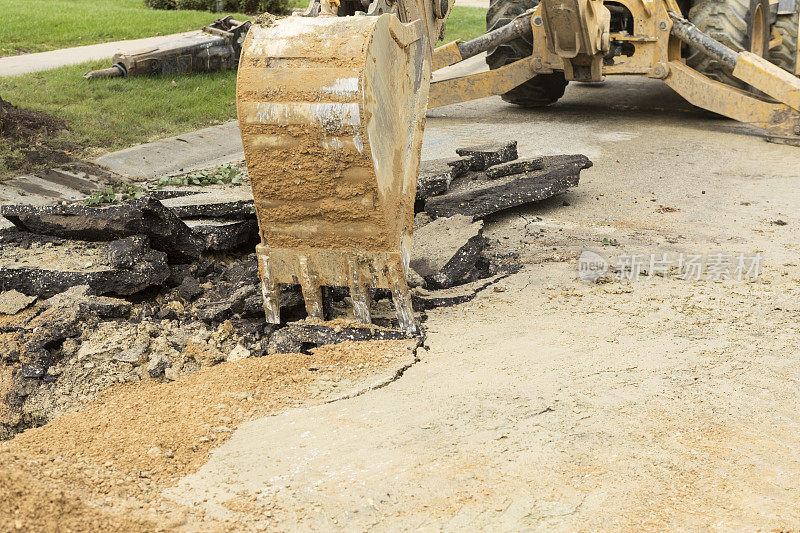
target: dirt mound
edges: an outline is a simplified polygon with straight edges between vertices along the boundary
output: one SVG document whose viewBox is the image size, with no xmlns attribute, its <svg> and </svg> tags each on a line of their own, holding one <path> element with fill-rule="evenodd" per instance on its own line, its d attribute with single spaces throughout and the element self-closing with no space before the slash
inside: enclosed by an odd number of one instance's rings
<svg viewBox="0 0 800 533">
<path fill-rule="evenodd" d="M 51 116 L 41 112 L 23 109 L 21 109 L 0 98 L 0 134 L 4 139 L 19 140 L 28 140 L 42 133 L 47 134 L 60 130 L 66 129 L 66 123 L 62 120 Z"/>
<path fill-rule="evenodd" d="M 0 487 L 30 476 L 18 486 L 25 488 L 20 497 L 12 499 L 17 509 L 0 506 L 0 523 L 13 524 L 14 516 L 33 516 L 43 501 L 61 505 L 67 513 L 86 514 L 88 519 L 113 520 L 101 512 L 106 511 L 128 513 L 132 519 L 130 530 L 137 530 L 141 520 L 161 518 L 176 507 L 160 498 L 161 490 L 175 480 L 196 470 L 206 461 L 212 448 L 224 442 L 242 421 L 297 406 L 318 404 L 373 384 L 376 376 L 385 377 L 412 361 L 416 340 L 348 342 L 316 348 L 312 354 L 285 354 L 275 357 L 251 358 L 204 368 L 177 381 L 160 383 L 152 381 L 114 386 L 83 410 L 65 414 L 45 426 L 25 431 L 0 447 Z M 92 516 L 81 501 L 105 506 Z M 75 527 L 78 530 L 119 530 L 114 526 L 106 528 Z M 26 495 L 41 487 L 41 494 Z M 68 486 L 68 496 L 61 491 Z"/>
<path fill-rule="evenodd" d="M 67 123 L 62 120 L 42 112 L 19 108 L 0 98 L 0 138 L 5 146 L 0 153 L 0 175 L 5 171 L 21 171 L 39 167 L 59 165 L 71 161 L 72 146 L 57 137 L 57 132 L 67 129 Z"/>
</svg>

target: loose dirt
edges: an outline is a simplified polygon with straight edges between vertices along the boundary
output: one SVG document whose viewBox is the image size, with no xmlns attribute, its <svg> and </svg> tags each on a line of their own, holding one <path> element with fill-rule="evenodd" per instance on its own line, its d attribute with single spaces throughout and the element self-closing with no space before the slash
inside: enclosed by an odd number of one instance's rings
<svg viewBox="0 0 800 533">
<path fill-rule="evenodd" d="M 3 496 L 3 505 L 0 505 L 0 531 L 91 531 L 144 532 L 157 530 L 156 523 L 106 513 L 89 505 L 59 489 L 50 489 L 22 471 L 3 468 L 0 472 L 0 492 Z"/>
<path fill-rule="evenodd" d="M 360 343 L 345 343 L 316 348 L 311 355 L 295 354 L 249 359 L 204 368 L 187 377 L 168 383 L 145 382 L 132 385 L 120 385 L 104 393 L 84 410 L 63 415 L 44 427 L 28 430 L 0 447 L 0 483 L 20 483 L 21 496 L 0 506 L 0 524 L 14 524 L 17 519 L 30 523 L 42 498 L 63 509 L 73 517 L 75 530 L 96 530 L 94 523 L 123 524 L 123 530 L 147 530 L 148 512 L 166 512 L 159 492 L 177 479 L 194 471 L 206 461 L 210 450 L 224 442 L 242 421 L 276 412 L 286 408 L 319 403 L 346 393 L 351 396 L 412 363 L 416 341 L 367 341 Z M 113 518 L 116 512 L 128 513 L 122 518 Z M 97 511 L 96 505 L 103 505 L 104 512 Z M 186 521 L 185 513 L 177 513 Z"/>
</svg>

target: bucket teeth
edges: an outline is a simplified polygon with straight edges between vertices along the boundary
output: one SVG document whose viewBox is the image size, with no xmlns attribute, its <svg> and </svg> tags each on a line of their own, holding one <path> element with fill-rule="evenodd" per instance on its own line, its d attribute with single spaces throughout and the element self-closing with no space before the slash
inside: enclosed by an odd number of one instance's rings
<svg viewBox="0 0 800 533">
<path fill-rule="evenodd" d="M 316 276 L 312 275 L 307 263 L 307 258 L 303 255 L 299 256 L 300 283 L 308 316 L 315 319 L 324 320 L 322 301 L 321 287 L 315 282 Z"/>
<path fill-rule="evenodd" d="M 280 323 L 278 283 L 299 284 L 302 290 L 307 312 L 310 317 L 324 319 L 321 292 L 321 286 L 334 286 L 349 287 L 355 319 L 365 325 L 371 322 L 369 289 L 383 288 L 390 289 L 398 320 L 399 329 L 410 335 L 418 334 L 418 329 L 414 319 L 411 300 L 402 265 L 402 259 L 399 254 L 354 252 L 322 249 L 300 251 L 292 249 L 274 249 L 259 244 L 256 249 L 267 323 Z M 321 284 L 321 279 L 328 280 Z"/>
<path fill-rule="evenodd" d="M 269 264 L 268 255 L 257 254 L 259 276 L 261 279 L 261 288 L 264 310 L 265 308 L 266 322 L 276 324 L 280 323 L 280 309 L 279 290 L 277 284 L 273 281 Z"/>
<path fill-rule="evenodd" d="M 356 263 L 353 258 L 348 258 L 348 277 L 351 299 L 353 303 L 355 319 L 363 324 L 371 324 L 370 301 L 369 294 L 363 281 L 359 275 Z"/>
<path fill-rule="evenodd" d="M 309 317 L 324 319 L 322 287 L 349 287 L 356 321 L 370 324 L 370 289 L 390 289 L 401 330 L 411 334 L 417 332 L 405 277 L 413 220 L 413 211 L 430 74 L 427 42 L 420 23 L 402 24 L 394 14 L 373 17 L 290 17 L 265 28 L 254 23 L 243 44 L 237 80 L 237 103 L 240 128 L 260 229 L 261 243 L 257 248 L 263 300 L 268 323 L 280 322 L 279 284 L 300 284 Z"/>
</svg>

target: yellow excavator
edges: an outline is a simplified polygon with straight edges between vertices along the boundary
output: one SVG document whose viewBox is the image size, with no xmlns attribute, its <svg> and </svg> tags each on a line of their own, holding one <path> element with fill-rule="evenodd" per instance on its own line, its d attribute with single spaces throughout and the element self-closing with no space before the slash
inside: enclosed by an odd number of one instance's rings
<svg viewBox="0 0 800 533">
<path fill-rule="evenodd" d="M 236 87 L 239 123 L 262 239 L 257 249 L 264 305 L 268 322 L 280 322 L 279 284 L 300 284 L 309 317 L 323 319 L 322 286 L 349 287 L 356 320 L 370 324 L 370 289 L 390 289 L 401 330 L 416 332 L 405 274 L 409 264 L 416 188 L 426 109 L 496 95 L 521 106 L 546 106 L 561 97 L 569 81 L 596 82 L 610 75 L 638 75 L 660 79 L 694 105 L 762 129 L 769 141 L 800 145 L 800 81 L 797 77 L 797 0 L 749 0 L 701 0 L 693 6 L 673 0 L 494 0 L 487 13 L 488 33 L 470 41 L 434 46 L 442 37 L 454 0 L 313 0 L 304 14 L 279 20 L 263 16 L 252 25 L 243 42 Z M 462 61 L 486 51 L 489 70 L 431 83 L 431 73 Z"/>
</svg>

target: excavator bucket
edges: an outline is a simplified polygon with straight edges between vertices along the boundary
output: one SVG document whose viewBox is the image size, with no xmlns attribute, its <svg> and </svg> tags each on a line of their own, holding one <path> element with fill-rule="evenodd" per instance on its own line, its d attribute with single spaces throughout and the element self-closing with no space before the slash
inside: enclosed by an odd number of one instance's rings
<svg viewBox="0 0 800 533">
<path fill-rule="evenodd" d="M 240 130 L 259 223 L 261 242 L 256 248 L 267 322 L 280 322 L 279 284 L 300 284 L 309 316 L 324 320 L 321 287 L 349 287 L 356 320 L 370 324 L 370 289 L 382 288 L 391 290 L 400 328 L 409 333 L 416 332 L 405 274 L 409 261 L 415 195 L 430 76 L 430 50 L 421 22 L 403 24 L 393 13 L 376 16 L 346 16 L 291 17 L 266 25 L 253 24 L 243 44 L 237 83 L 237 101 Z"/>
</svg>

